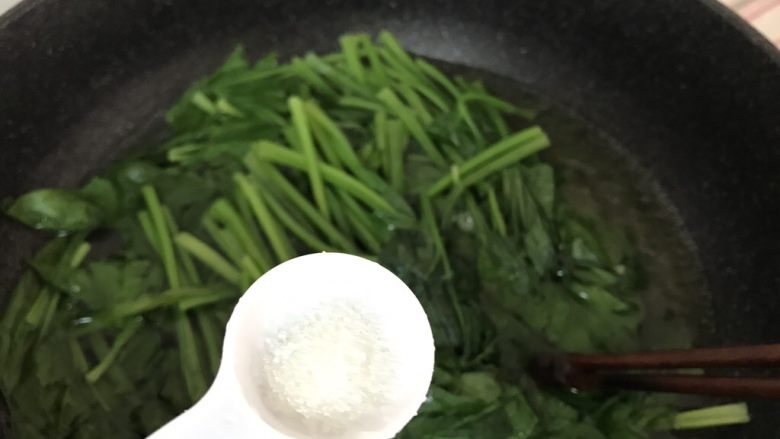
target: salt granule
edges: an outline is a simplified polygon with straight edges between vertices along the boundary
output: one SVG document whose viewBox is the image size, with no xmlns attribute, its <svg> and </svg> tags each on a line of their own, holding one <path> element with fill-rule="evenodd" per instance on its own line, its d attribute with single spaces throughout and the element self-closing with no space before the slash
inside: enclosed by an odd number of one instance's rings
<svg viewBox="0 0 780 439">
<path fill-rule="evenodd" d="M 400 359 L 388 343 L 387 335 L 379 321 L 371 312 L 361 305 L 346 301 L 336 301 L 323 304 L 313 310 L 294 317 L 266 339 L 264 349 L 266 353 L 258 377 L 265 405 L 275 416 L 300 426 L 302 430 L 316 436 L 337 436 L 351 425 L 369 423 L 377 408 L 389 403 L 392 386 L 395 386 Z"/>
</svg>

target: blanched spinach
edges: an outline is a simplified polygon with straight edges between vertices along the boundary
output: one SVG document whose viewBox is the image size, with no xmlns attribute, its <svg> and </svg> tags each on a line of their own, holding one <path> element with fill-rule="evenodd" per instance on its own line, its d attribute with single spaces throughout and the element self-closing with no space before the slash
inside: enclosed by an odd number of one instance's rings
<svg viewBox="0 0 780 439">
<path fill-rule="evenodd" d="M 156 149 L 117 164 L 79 189 L 40 189 L 15 199 L 5 213 L 31 227 L 59 234 L 33 258 L 6 305 L 0 325 L 0 389 L 9 406 L 14 438 L 138 438 L 148 434 L 199 399 L 217 371 L 224 325 L 238 297 L 250 283 L 274 265 L 297 255 L 318 251 L 342 251 L 379 260 L 408 283 L 428 312 L 437 347 L 436 369 L 428 400 L 399 437 L 439 439 L 641 438 L 670 419 L 667 403 L 642 395 L 558 392 L 539 388 L 526 374 L 525 364 L 533 355 L 558 349 L 584 352 L 634 350 L 642 314 L 634 250 L 596 218 L 580 218 L 560 197 L 555 172 L 536 154 L 550 145 L 545 132 L 533 124 L 533 111 L 515 106 L 487 93 L 481 83 L 447 76 L 430 63 L 407 54 L 389 33 L 380 33 L 378 45 L 365 35 L 343 36 L 340 52 L 321 56 L 310 53 L 281 64 L 272 55 L 252 64 L 239 47 L 215 73 L 194 85 L 166 114 L 173 135 Z"/>
</svg>

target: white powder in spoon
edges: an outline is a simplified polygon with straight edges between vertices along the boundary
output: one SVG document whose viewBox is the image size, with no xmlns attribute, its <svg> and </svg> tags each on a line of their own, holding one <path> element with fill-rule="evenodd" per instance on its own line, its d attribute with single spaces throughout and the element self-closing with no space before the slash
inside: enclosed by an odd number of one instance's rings
<svg viewBox="0 0 780 439">
<path fill-rule="evenodd" d="M 296 425 L 314 437 L 336 437 L 357 425 L 369 426 L 376 422 L 377 408 L 387 405 L 398 375 L 397 371 L 402 362 L 388 342 L 386 331 L 372 313 L 357 303 L 342 300 L 322 304 L 313 310 L 290 319 L 284 326 L 268 336 L 264 349 L 266 353 L 260 369 L 253 372 L 260 385 L 265 406 L 288 425 Z"/>
</svg>

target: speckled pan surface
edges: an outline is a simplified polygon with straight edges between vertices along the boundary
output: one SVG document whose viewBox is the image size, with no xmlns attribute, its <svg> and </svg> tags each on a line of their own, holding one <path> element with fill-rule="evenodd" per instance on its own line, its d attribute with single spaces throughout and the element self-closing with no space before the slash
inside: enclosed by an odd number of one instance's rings
<svg viewBox="0 0 780 439">
<path fill-rule="evenodd" d="M 713 1 L 537 0 L 428 1 L 300 0 L 137 0 L 130 2 L 75 0 L 29 0 L 0 19 L 0 199 L 36 186 L 75 184 L 139 141 L 138 137 L 150 124 L 159 123 L 163 111 L 189 83 L 213 69 L 236 42 L 244 42 L 255 56 L 273 49 L 284 55 L 334 48 L 337 36 L 347 31 L 391 30 L 412 51 L 430 57 L 489 70 L 515 80 L 569 108 L 627 148 L 660 183 L 683 218 L 700 253 L 714 301 L 719 337 L 724 344 L 780 340 L 780 164 L 780 55 L 769 43 Z M 0 286 L 7 291 L 37 243 L 32 234 L 2 219 L 0 225 Z M 780 438 L 780 405 L 753 405 L 756 421 L 748 427 L 715 432 L 715 438 Z"/>
</svg>

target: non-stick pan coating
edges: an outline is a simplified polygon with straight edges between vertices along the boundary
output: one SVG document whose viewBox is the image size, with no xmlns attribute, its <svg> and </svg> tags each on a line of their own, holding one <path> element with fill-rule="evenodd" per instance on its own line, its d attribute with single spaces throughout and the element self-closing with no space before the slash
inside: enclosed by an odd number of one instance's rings
<svg viewBox="0 0 780 439">
<path fill-rule="evenodd" d="M 312 49 L 331 49 L 342 32 L 390 29 L 412 51 L 430 57 L 486 69 L 518 81 L 568 107 L 626 147 L 661 184 L 682 217 L 699 251 L 713 297 L 721 343 L 780 342 L 780 56 L 771 46 L 713 1 L 675 0 L 467 0 L 404 1 L 326 0 L 138 0 L 130 1 L 68 0 L 29 0 L 0 19 L 0 198 L 38 186 L 75 184 L 138 141 L 137 135 L 145 130 L 189 83 L 213 69 L 236 42 L 244 42 L 255 56 L 274 49 L 284 56 Z M 4 220 L 0 226 L 0 287 L 7 292 L 38 242 L 32 233 Z M 748 427 L 722 430 L 712 438 L 780 438 L 780 406 L 753 404 L 756 420 Z"/>
</svg>

